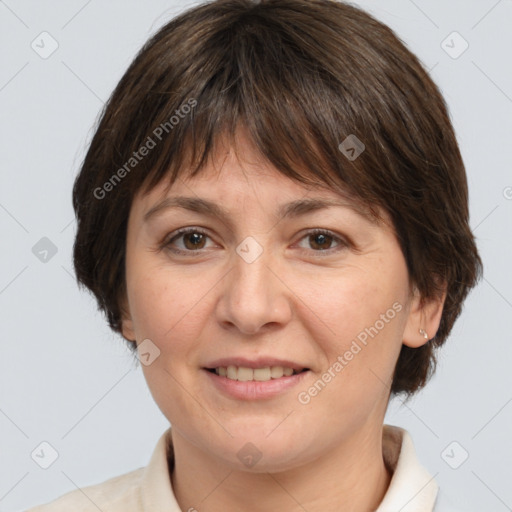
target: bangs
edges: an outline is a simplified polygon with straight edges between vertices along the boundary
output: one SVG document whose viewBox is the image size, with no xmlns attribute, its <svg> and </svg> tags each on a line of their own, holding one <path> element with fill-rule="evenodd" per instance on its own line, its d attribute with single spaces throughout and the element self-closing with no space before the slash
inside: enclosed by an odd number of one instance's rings
<svg viewBox="0 0 512 512">
<path fill-rule="evenodd" d="M 134 179 L 133 188 L 145 195 L 167 178 L 169 189 L 179 176 L 195 176 L 216 156 L 221 145 L 234 148 L 238 156 L 237 137 L 242 130 L 262 158 L 287 177 L 309 186 L 332 190 L 349 199 L 364 216 L 375 221 L 380 217 L 378 209 L 379 198 L 374 194 L 364 162 L 364 154 L 352 162 L 342 154 L 338 146 L 351 134 L 363 139 L 360 128 L 361 122 L 351 107 L 356 101 L 350 91 L 340 94 L 342 87 L 339 78 L 326 72 L 324 54 L 320 59 L 321 48 L 315 47 L 314 38 L 304 32 L 300 46 L 295 40 L 298 31 L 287 30 L 282 22 L 276 27 L 267 16 L 263 24 L 257 15 L 245 15 L 208 36 L 207 40 L 189 40 L 187 47 L 179 50 L 191 55 L 183 69 L 170 72 L 169 55 L 159 54 L 154 56 L 152 67 L 141 71 L 146 83 L 151 74 L 152 87 L 141 100 L 141 107 L 135 111 L 136 118 L 128 121 L 127 125 L 146 127 L 138 138 L 137 145 L 152 137 L 158 146 L 144 160 L 144 170 Z M 151 44 L 160 51 L 168 46 L 153 41 L 145 52 L 152 51 Z M 305 52 L 303 47 L 311 47 L 311 54 Z M 168 38 L 176 27 L 170 27 Z M 306 45 L 304 38 L 312 39 Z"/>
</svg>

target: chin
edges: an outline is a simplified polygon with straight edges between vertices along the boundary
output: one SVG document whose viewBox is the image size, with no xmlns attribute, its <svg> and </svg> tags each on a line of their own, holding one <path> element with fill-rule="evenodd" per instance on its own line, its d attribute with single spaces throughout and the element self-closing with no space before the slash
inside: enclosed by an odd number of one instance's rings
<svg viewBox="0 0 512 512">
<path fill-rule="evenodd" d="M 320 454 L 312 454 L 308 448 L 309 440 L 293 434 L 293 430 L 287 429 L 279 432 L 278 422 L 273 421 L 271 428 L 262 428 L 261 424 L 253 425 L 231 430 L 227 427 L 234 438 L 226 436 L 214 447 L 208 449 L 218 460 L 224 460 L 227 466 L 236 471 L 245 471 L 253 473 L 280 472 L 292 469 L 315 459 Z M 311 444 L 315 443 L 314 428 L 311 437 Z M 210 438 L 204 441 L 206 445 Z M 300 427 L 296 431 L 301 432 Z"/>
</svg>

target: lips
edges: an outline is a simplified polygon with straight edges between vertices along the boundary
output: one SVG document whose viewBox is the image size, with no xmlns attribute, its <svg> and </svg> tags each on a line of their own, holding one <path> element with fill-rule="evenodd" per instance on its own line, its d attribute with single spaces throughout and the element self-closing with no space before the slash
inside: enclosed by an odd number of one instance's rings
<svg viewBox="0 0 512 512">
<path fill-rule="evenodd" d="M 310 368 L 300 362 L 277 358 L 260 356 L 255 358 L 237 357 L 222 358 L 211 361 L 202 367 L 215 389 L 228 396 L 240 400 L 249 400 L 270 399 L 293 388 L 303 381 L 309 373 Z"/>
<path fill-rule="evenodd" d="M 243 358 L 227 358 L 213 361 L 206 367 L 202 367 L 204 374 L 215 390 L 228 397 L 246 401 L 271 399 L 285 393 L 299 385 L 304 381 L 310 373 L 309 369 L 296 362 L 271 358 L 261 358 L 254 360 L 250 360 Z"/>
</svg>

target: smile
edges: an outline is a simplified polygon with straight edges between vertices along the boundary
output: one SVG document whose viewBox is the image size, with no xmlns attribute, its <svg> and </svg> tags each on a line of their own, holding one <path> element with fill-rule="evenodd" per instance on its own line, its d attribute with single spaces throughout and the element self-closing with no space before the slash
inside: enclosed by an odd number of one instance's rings
<svg viewBox="0 0 512 512">
<path fill-rule="evenodd" d="M 301 370 L 293 369 L 288 367 L 274 366 L 258 368 L 239 367 L 230 365 L 211 368 L 203 368 L 204 373 L 208 378 L 214 389 L 223 395 L 232 399 L 248 401 L 269 399 L 282 395 L 286 392 L 299 385 L 310 372 L 307 368 Z"/>
<path fill-rule="evenodd" d="M 217 367 L 208 371 L 214 372 L 218 375 L 232 380 L 245 382 L 254 381 L 265 382 L 274 379 L 278 379 L 284 376 L 289 376 L 300 373 L 305 370 L 294 370 L 293 368 L 280 366 L 269 366 L 255 369 L 241 366 L 239 367 L 231 365 L 226 367 Z"/>
</svg>

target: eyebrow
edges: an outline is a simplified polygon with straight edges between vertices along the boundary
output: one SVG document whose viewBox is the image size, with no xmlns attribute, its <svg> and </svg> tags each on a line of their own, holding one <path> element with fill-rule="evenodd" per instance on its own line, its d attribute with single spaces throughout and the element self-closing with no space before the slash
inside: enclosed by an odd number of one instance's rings
<svg viewBox="0 0 512 512">
<path fill-rule="evenodd" d="M 232 224 L 230 220 L 231 215 L 224 208 L 213 202 L 205 199 L 191 196 L 176 196 L 166 198 L 149 209 L 144 215 L 143 220 L 146 222 L 168 210 L 174 208 L 182 208 L 196 213 L 218 218 L 229 226 Z M 300 217 L 309 213 L 332 207 L 342 207 L 349 208 L 370 222 L 375 224 L 376 220 L 368 213 L 363 211 L 350 200 L 338 199 L 309 198 L 296 200 L 282 205 L 277 209 L 276 214 L 280 219 Z"/>
</svg>

